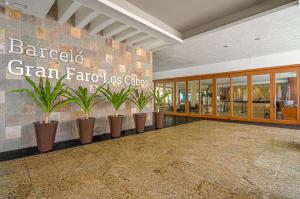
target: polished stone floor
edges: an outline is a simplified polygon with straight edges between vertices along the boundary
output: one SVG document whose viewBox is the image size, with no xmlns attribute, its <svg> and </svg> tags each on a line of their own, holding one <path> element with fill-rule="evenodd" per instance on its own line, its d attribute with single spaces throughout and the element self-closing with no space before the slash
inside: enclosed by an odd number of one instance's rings
<svg viewBox="0 0 300 199">
<path fill-rule="evenodd" d="M 172 127 L 157 131 L 91 144 L 4 162 L 0 162 L 0 198 L 50 198 L 54 199 L 81 198 L 171 198 L 210 198 L 215 199 L 222 198 L 227 199 L 234 198 L 238 199 L 249 198 L 300 198 L 300 130 L 210 121 L 203 121 Z"/>
</svg>

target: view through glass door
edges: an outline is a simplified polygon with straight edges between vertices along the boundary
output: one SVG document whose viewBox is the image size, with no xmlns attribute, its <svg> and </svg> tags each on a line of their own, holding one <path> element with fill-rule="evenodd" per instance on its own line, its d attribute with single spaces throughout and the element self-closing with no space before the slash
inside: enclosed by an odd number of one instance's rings
<svg viewBox="0 0 300 199">
<path fill-rule="evenodd" d="M 232 101 L 233 107 L 233 117 L 244 118 L 248 118 L 248 77 L 246 76 L 240 76 L 236 77 L 233 77 L 232 80 L 233 86 L 232 84 L 233 90 L 233 103 Z"/>
<path fill-rule="evenodd" d="M 276 87 L 275 94 L 275 107 L 276 119 L 279 120 L 291 121 L 295 121 L 299 120 L 298 116 L 298 102 L 299 88 L 297 78 L 298 74 L 295 70 L 290 72 L 281 72 L 275 73 L 275 83 Z"/>
<path fill-rule="evenodd" d="M 271 119 L 271 101 L 270 103 L 271 96 L 271 89 L 270 91 L 271 75 L 269 74 L 260 74 L 256 75 L 252 75 L 252 102 L 253 118 L 260 119 Z"/>
</svg>

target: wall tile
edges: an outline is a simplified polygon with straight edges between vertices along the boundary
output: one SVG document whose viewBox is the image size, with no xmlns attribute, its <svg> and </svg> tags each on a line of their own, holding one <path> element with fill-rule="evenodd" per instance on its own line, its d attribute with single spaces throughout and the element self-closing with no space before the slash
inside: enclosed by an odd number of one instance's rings
<svg viewBox="0 0 300 199">
<path fill-rule="evenodd" d="M 67 73 L 67 67 L 71 67 L 78 71 L 98 74 L 101 81 L 103 80 L 103 74 L 106 73 L 108 77 L 112 75 L 122 76 L 129 75 L 133 77 L 148 79 L 152 85 L 152 59 L 152 54 L 141 49 L 137 50 L 119 43 L 110 38 L 106 39 L 99 36 L 90 36 L 86 30 L 80 30 L 69 25 L 62 26 L 55 21 L 49 18 L 43 20 L 27 15 L 23 15 L 17 11 L 8 8 L 4 10 L 0 10 L 0 151 L 7 151 L 36 145 L 34 128 L 32 124 L 35 121 L 40 121 L 44 119 L 44 113 L 33 103 L 32 99 L 24 94 L 8 92 L 14 89 L 26 88 L 31 89 L 23 76 L 16 76 L 8 73 L 7 66 L 8 62 L 13 59 L 23 60 L 23 65 L 40 66 L 47 68 L 57 69 L 60 75 Z M 81 51 L 84 58 L 83 64 L 79 64 L 50 59 L 47 52 L 46 58 L 30 57 L 24 54 L 20 55 L 14 55 L 7 52 L 9 46 L 8 37 L 20 39 L 24 42 L 24 47 L 30 44 L 40 48 L 52 49 L 62 51 L 69 53 L 71 49 L 74 54 Z M 56 141 L 63 141 L 78 138 L 78 133 L 75 120 L 85 115 L 77 105 L 65 105 L 50 115 L 50 119 L 59 121 L 57 133 Z M 113 108 L 108 102 L 104 101 L 96 105 L 91 112 L 91 116 L 96 118 L 95 130 L 95 134 L 109 133 L 108 115 L 115 113 Z M 120 114 L 125 115 L 123 129 L 134 128 L 134 124 L 132 114 L 137 112 L 137 108 L 129 103 L 125 103 L 120 109 Z M 83 86 L 88 88 L 89 92 L 93 92 L 96 86 L 102 85 L 98 83 L 82 81 L 77 81 L 74 74 L 71 80 L 64 80 L 64 83 L 73 88 Z M 151 123 L 151 119 L 152 103 L 144 111 L 148 112 L 147 123 Z M 111 85 L 114 90 L 120 89 L 125 85 Z M 31 69 L 29 74 L 34 74 L 37 69 Z M 40 79 L 32 76 L 31 78 L 36 82 Z M 49 79 L 53 84 L 57 79 Z"/>
<path fill-rule="evenodd" d="M 6 140 L 15 139 L 21 138 L 21 128 L 23 127 L 19 126 L 8 126 L 10 127 L 6 127 L 5 130 L 5 138 Z"/>
</svg>

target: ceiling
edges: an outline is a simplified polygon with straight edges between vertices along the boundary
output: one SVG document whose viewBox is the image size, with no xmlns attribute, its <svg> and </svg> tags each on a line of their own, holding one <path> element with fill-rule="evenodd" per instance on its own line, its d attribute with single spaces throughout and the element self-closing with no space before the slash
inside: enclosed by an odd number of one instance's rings
<svg viewBox="0 0 300 199">
<path fill-rule="evenodd" d="M 167 25 L 161 22 L 150 15 L 132 5 L 124 0 L 42 0 L 0 0 L 0 5 L 5 6 L 9 6 L 19 10 L 26 14 L 32 15 L 40 18 L 44 18 L 48 16 L 52 17 L 57 20 L 60 24 L 70 24 L 80 29 L 87 30 L 92 35 L 98 35 L 107 38 L 113 38 L 119 42 L 123 42 L 129 45 L 150 50 L 154 50 L 161 47 L 182 43 L 181 33 L 173 29 Z"/>
<path fill-rule="evenodd" d="M 296 0 L 212 0 L 147 0 L 127 0 L 127 1 L 176 30 L 181 33 L 183 39 L 189 38 L 208 31 L 233 23 L 244 19 L 290 3 Z"/>
<path fill-rule="evenodd" d="M 206 24 L 210 22 L 233 13 L 247 8 L 259 3 L 265 2 L 267 0 L 216 0 L 212 1 L 204 0 L 126 0 L 141 9 L 145 11 L 180 32 L 185 32 L 195 27 Z"/>
<path fill-rule="evenodd" d="M 201 34 L 244 20 L 250 17 L 270 10 L 292 2 L 296 2 L 297 0 L 215 0 L 129 0 L 42 0 L 0 0 L 0 5 L 11 6 L 27 14 L 33 15 L 40 18 L 46 17 L 48 13 L 55 13 L 54 18 L 61 24 L 69 23 L 77 28 L 86 30 L 93 35 L 98 35 L 107 38 L 113 38 L 119 42 L 123 42 L 129 45 L 154 51 L 171 46 L 184 43 L 184 40 L 197 37 Z"/>
<path fill-rule="evenodd" d="M 300 49 L 300 5 L 294 5 L 294 6 L 256 18 L 250 20 L 243 23 L 238 24 L 215 31 L 208 34 L 204 34 L 194 38 L 185 40 L 183 44 L 179 45 L 176 45 L 154 52 L 154 72 L 178 69 L 180 68 L 198 66 L 215 63 L 230 61 L 239 59 L 255 57 L 283 52 L 286 52 Z"/>
</svg>

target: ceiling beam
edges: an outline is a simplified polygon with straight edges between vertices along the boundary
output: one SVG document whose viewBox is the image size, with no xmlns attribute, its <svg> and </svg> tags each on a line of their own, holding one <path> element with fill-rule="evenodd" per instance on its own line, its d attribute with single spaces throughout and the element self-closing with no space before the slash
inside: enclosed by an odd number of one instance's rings
<svg viewBox="0 0 300 199">
<path fill-rule="evenodd" d="M 140 25 L 146 26 L 170 38 L 171 38 L 177 42 L 182 43 L 181 34 L 181 33 L 164 23 L 152 16 L 146 12 L 138 8 L 127 1 L 125 0 L 98 0 L 96 1 L 100 2 L 107 7 L 116 11 L 119 12 L 122 17 L 118 20 L 123 23 L 133 27 L 132 25 L 125 22 L 124 23 L 124 19 L 128 17 L 134 20 L 135 21 L 139 22 Z M 104 9 L 108 12 L 109 12 L 109 9 Z M 156 37 L 158 36 L 153 35 Z M 126 17 L 123 16 L 128 16 Z"/>
<path fill-rule="evenodd" d="M 86 7 L 81 7 L 75 14 L 75 25 L 76 27 L 81 29 L 83 28 L 90 22 L 98 16 L 100 14 L 96 11 L 94 11 Z"/>
<path fill-rule="evenodd" d="M 146 25 L 138 19 L 136 19 L 133 17 L 127 15 L 127 16 L 115 9 L 115 7 L 111 5 L 112 2 L 116 3 L 122 1 L 126 3 L 126 1 L 124 0 L 88 0 L 90 1 L 84 0 L 73 0 L 80 3 L 91 9 L 96 10 L 102 14 L 113 18 L 117 21 L 123 24 L 125 24 L 129 27 L 133 27 L 141 32 L 143 32 L 147 34 L 165 41 L 169 43 L 177 44 L 183 42 L 181 38 L 181 33 L 175 34 L 176 35 L 174 38 L 174 34 L 170 33 L 172 34 L 165 33 L 167 32 L 171 33 L 168 30 L 164 33 L 161 32 L 161 29 L 156 29 L 150 26 Z M 145 15 L 141 15 L 140 19 L 144 21 L 143 16 L 145 19 Z M 127 9 L 123 5 L 119 7 L 126 10 Z M 155 22 L 156 26 L 158 26 L 159 22 Z M 165 30 L 167 29 L 160 27 Z"/>
<path fill-rule="evenodd" d="M 148 43 L 148 45 L 152 43 L 156 40 L 157 40 L 157 39 L 153 37 L 149 37 L 147 38 L 134 43 L 134 45 L 140 47 L 145 47 Z"/>
<path fill-rule="evenodd" d="M 156 40 L 158 41 L 155 41 L 145 45 L 142 46 L 147 49 L 151 49 L 156 48 L 163 45 L 166 45 L 167 43 L 161 40 Z"/>
<path fill-rule="evenodd" d="M 156 51 L 166 48 L 170 46 L 170 44 L 164 44 L 162 45 L 157 46 L 155 47 L 147 49 L 151 51 Z"/>
<path fill-rule="evenodd" d="M 92 34 L 94 35 L 98 33 L 115 22 L 115 19 L 102 16 L 100 16 L 96 18 L 90 23 L 89 30 L 91 35 Z"/>
<path fill-rule="evenodd" d="M 77 2 L 73 2 L 72 0 L 58 0 L 57 3 L 57 12 L 58 14 L 57 19 L 60 24 L 63 24 L 68 21 L 69 18 L 80 8 L 81 4 Z"/>
<path fill-rule="evenodd" d="M 128 29 L 122 32 L 115 35 L 115 39 L 118 43 L 119 42 L 123 41 L 139 33 L 138 30 L 136 30 L 132 28 L 128 28 Z"/>
<path fill-rule="evenodd" d="M 140 33 L 127 39 L 126 40 L 126 44 L 128 45 L 132 45 L 134 43 L 138 42 L 147 38 L 150 37 L 150 36 L 144 33 Z"/>
<path fill-rule="evenodd" d="M 103 31 L 103 35 L 104 37 L 108 37 L 108 38 L 113 36 L 116 35 L 116 34 L 121 32 L 128 28 L 127 25 L 119 23 L 120 22 L 116 22 L 105 29 Z"/>
</svg>

